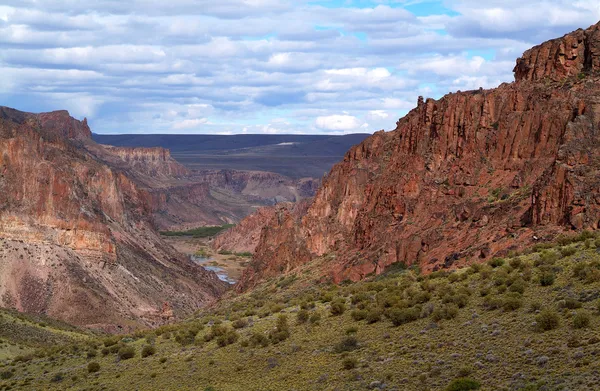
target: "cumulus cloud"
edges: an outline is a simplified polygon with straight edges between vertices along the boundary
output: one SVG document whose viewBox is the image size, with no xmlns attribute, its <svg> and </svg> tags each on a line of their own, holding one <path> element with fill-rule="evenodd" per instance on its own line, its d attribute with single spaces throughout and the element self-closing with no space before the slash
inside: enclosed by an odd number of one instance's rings
<svg viewBox="0 0 600 391">
<path fill-rule="evenodd" d="M 596 22 L 600 17 L 600 3 L 589 0 L 488 0 L 451 0 L 428 3 L 428 13 L 416 15 L 405 6 L 416 2 L 392 0 L 356 1 L 228 0 L 174 0 L 167 2 L 100 0 L 94 2 L 38 0 L 3 0 L 0 10 L 0 96 L 3 104 L 30 111 L 64 108 L 81 117 L 88 116 L 95 132 L 163 132 L 278 133 L 339 133 L 393 128 L 397 119 L 413 108 L 419 95 L 437 98 L 450 91 L 491 87 L 512 79 L 514 59 L 532 45 Z"/>
<path fill-rule="evenodd" d="M 316 126 L 320 129 L 326 130 L 341 131 L 348 131 L 355 130 L 361 127 L 363 124 L 359 119 L 354 116 L 349 115 L 345 114 L 346 115 L 339 115 L 321 116 L 317 117 L 315 122 Z"/>
</svg>

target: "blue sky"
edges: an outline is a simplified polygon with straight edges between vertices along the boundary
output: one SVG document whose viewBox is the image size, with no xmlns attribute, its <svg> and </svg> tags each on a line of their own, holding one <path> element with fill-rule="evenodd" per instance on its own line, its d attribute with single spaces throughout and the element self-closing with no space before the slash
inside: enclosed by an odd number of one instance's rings
<svg viewBox="0 0 600 391">
<path fill-rule="evenodd" d="M 66 109 L 79 118 L 87 117 L 93 130 L 98 133 L 305 133 L 336 134 L 394 129 L 397 120 L 415 106 L 418 95 L 437 98 L 450 91 L 494 87 L 503 82 L 512 81 L 514 61 L 527 48 L 580 27 L 584 28 L 600 20 L 600 3 L 595 0 L 434 0 L 321 0 L 171 0 L 165 3 L 152 0 L 98 0 L 90 3 L 77 0 L 1 0 L 0 13 L 0 104 L 31 112 Z"/>
</svg>

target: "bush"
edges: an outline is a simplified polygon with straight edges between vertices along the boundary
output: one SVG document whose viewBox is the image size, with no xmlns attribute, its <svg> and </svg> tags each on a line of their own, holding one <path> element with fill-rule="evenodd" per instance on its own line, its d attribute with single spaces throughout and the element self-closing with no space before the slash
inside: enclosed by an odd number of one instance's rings
<svg viewBox="0 0 600 391">
<path fill-rule="evenodd" d="M 560 250 L 561 255 L 564 257 L 570 256 L 575 254 L 577 251 L 577 249 L 573 247 L 562 247 Z"/>
<path fill-rule="evenodd" d="M 249 339 L 249 342 L 252 347 L 267 347 L 269 344 L 269 340 L 264 334 L 256 332 L 254 332 Z"/>
<path fill-rule="evenodd" d="M 141 353 L 141 357 L 143 358 L 154 355 L 156 353 L 156 349 L 155 346 L 151 345 L 145 345 L 142 349 Z"/>
<path fill-rule="evenodd" d="M 578 309 L 582 307 L 582 303 L 575 299 L 569 298 L 568 298 L 558 302 L 558 304 L 559 308 L 574 309 Z"/>
<path fill-rule="evenodd" d="M 380 321 L 381 319 L 381 314 L 382 316 L 381 310 L 377 309 L 373 309 L 368 312 L 366 317 L 367 323 L 372 324 Z"/>
<path fill-rule="evenodd" d="M 56 383 L 61 381 L 64 380 L 64 374 L 59 372 L 60 373 L 55 374 L 50 380 L 50 382 Z"/>
<path fill-rule="evenodd" d="M 540 276 L 540 285 L 544 287 L 550 286 L 554 284 L 555 279 L 555 275 L 554 272 L 550 271 L 544 271 Z"/>
<path fill-rule="evenodd" d="M 454 380 L 446 387 L 446 391 L 465 391 L 476 390 L 480 389 L 481 385 L 478 381 L 468 378 L 459 378 Z"/>
<path fill-rule="evenodd" d="M 97 356 L 97 351 L 94 349 L 90 349 L 87 353 L 87 358 L 93 358 Z"/>
<path fill-rule="evenodd" d="M 346 307 L 344 302 L 340 301 L 336 301 L 331 303 L 331 307 L 330 310 L 332 315 L 337 316 L 342 315 L 345 311 Z"/>
<path fill-rule="evenodd" d="M 122 346 L 118 351 L 118 356 L 121 360 L 125 360 L 133 358 L 135 355 L 135 351 L 134 347 L 130 346 Z"/>
<path fill-rule="evenodd" d="M 245 319 L 238 319 L 232 323 L 232 326 L 236 329 L 240 329 L 245 327 L 248 325 L 248 321 Z"/>
<path fill-rule="evenodd" d="M 334 352 L 339 353 L 351 351 L 356 350 L 358 347 L 358 340 L 353 336 L 348 336 L 334 346 Z"/>
<path fill-rule="evenodd" d="M 505 298 L 502 302 L 502 307 L 504 311 L 513 311 L 518 309 L 522 307 L 522 300 L 519 294 L 514 294 L 516 295 L 510 295 Z"/>
<path fill-rule="evenodd" d="M 13 377 L 14 375 L 14 373 L 10 371 L 2 371 L 4 372 L 0 372 L 0 379 L 5 380 L 7 380 Z"/>
<path fill-rule="evenodd" d="M 351 358 L 349 357 L 344 359 L 342 365 L 344 370 L 350 370 L 356 368 L 358 362 L 356 358 Z"/>
<path fill-rule="evenodd" d="M 452 319 L 456 317 L 459 311 L 458 306 L 452 303 L 450 303 L 435 308 L 432 314 L 433 321 L 448 320 Z"/>
<path fill-rule="evenodd" d="M 364 309 L 359 309 L 361 310 L 353 310 L 351 313 L 351 317 L 356 321 L 360 321 L 366 319 L 367 315 L 368 315 L 368 311 Z"/>
<path fill-rule="evenodd" d="M 547 310 L 542 310 L 540 314 L 536 316 L 535 321 L 536 319 L 538 330 L 543 331 L 547 331 L 555 329 L 559 326 L 560 322 L 560 318 L 558 314 L 554 311 L 546 309 Z"/>
<path fill-rule="evenodd" d="M 321 319 L 321 315 L 319 312 L 315 312 L 310 316 L 309 321 L 313 324 L 318 324 Z"/>
<path fill-rule="evenodd" d="M 94 373 L 99 371 L 100 369 L 100 364 L 96 362 L 90 362 L 87 367 L 89 373 Z"/>
<path fill-rule="evenodd" d="M 577 329 L 586 328 L 590 326 L 591 320 L 590 316 L 587 312 L 581 311 L 580 310 L 573 318 L 573 327 Z"/>
<path fill-rule="evenodd" d="M 309 313 L 307 310 L 303 309 L 301 309 L 297 314 L 296 319 L 298 324 L 302 324 L 307 322 L 309 318 Z"/>
<path fill-rule="evenodd" d="M 237 332 L 233 330 L 228 330 L 226 333 L 221 335 L 217 337 L 216 341 L 218 346 L 223 347 L 230 345 L 234 343 L 238 340 L 239 336 Z"/>
<path fill-rule="evenodd" d="M 494 258 L 489 261 L 488 260 L 488 265 L 492 267 L 493 268 L 495 268 L 503 266 L 505 262 L 505 260 L 501 258 Z"/>
<path fill-rule="evenodd" d="M 289 325 L 288 326 L 287 316 L 282 314 L 278 318 L 276 328 L 270 332 L 269 337 L 272 343 L 276 344 L 286 339 L 290 336 Z"/>
<path fill-rule="evenodd" d="M 411 322 L 416 321 L 419 317 L 421 312 L 418 308 L 415 307 L 411 308 L 406 308 L 402 309 L 394 308 L 387 311 L 386 315 L 391 321 L 394 326 L 399 326 Z"/>
</svg>

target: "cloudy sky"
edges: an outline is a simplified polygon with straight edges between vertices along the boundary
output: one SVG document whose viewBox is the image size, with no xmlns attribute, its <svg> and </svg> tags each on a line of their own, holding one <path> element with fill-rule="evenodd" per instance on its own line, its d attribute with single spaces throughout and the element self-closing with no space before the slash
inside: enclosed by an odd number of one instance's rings
<svg viewBox="0 0 600 391">
<path fill-rule="evenodd" d="M 66 109 L 79 118 L 87 117 L 95 133 L 333 133 L 369 132 L 393 128 L 397 119 L 413 108 L 419 95 L 437 98 L 450 91 L 492 87 L 511 79 L 515 59 L 530 46 L 600 21 L 600 3 L 596 0 L 422 0 L 173 0 L 165 1 L 143 0 L 0 0 L 0 104 L 32 112 Z"/>
</svg>

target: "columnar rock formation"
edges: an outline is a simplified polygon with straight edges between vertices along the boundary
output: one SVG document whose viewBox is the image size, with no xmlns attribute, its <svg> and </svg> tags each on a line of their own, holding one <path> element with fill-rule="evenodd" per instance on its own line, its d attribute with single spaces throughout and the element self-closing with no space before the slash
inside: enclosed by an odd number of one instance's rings
<svg viewBox="0 0 600 391">
<path fill-rule="evenodd" d="M 377 133 L 349 151 L 342 162 L 333 167 L 304 216 L 287 214 L 264 230 L 253 261 L 240 282 L 239 289 L 246 289 L 266 277 L 273 276 L 315 259 L 333 281 L 358 280 L 371 273 L 380 273 L 392 263 L 417 264 L 426 272 L 478 262 L 518 249 L 538 239 L 549 238 L 564 230 L 599 229 L 600 219 L 600 24 L 533 48 L 517 61 L 515 83 L 502 85 L 495 89 L 453 93 L 438 100 L 420 98 L 416 108 L 398 122 L 395 131 Z"/>
<path fill-rule="evenodd" d="M 225 287 L 214 274 L 194 265 L 163 242 L 153 229 L 150 218 L 149 194 L 139 188 L 133 180 L 123 172 L 112 168 L 87 151 L 93 144 L 86 121 L 80 122 L 70 117 L 66 111 L 36 115 L 0 107 L 0 306 L 16 308 L 23 311 L 43 313 L 79 325 L 108 328 L 126 328 L 160 323 L 163 303 L 168 302 L 177 316 L 185 315 L 212 301 L 224 291 Z"/>
</svg>

